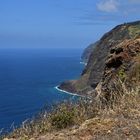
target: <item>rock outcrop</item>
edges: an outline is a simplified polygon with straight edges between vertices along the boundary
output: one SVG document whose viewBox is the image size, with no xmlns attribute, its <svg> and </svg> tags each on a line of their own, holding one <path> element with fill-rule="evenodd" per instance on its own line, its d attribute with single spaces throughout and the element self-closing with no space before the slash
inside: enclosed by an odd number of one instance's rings
<svg viewBox="0 0 140 140">
<path fill-rule="evenodd" d="M 103 75 L 100 82 L 99 83 L 95 89 L 99 96 L 106 101 L 114 101 L 112 100 L 119 97 L 117 95 L 127 94 L 133 91 L 136 93 L 140 93 L 140 38 L 136 39 L 127 39 L 125 40 L 121 43 L 111 48 L 107 58 L 105 62 L 105 66 Z"/>
<path fill-rule="evenodd" d="M 68 81 L 62 84 L 59 88 L 60 88 L 67 91 L 86 95 L 93 95 L 93 94 L 99 85 L 103 78 L 104 80 L 106 75 L 107 75 L 106 71 L 107 67 L 109 70 L 109 68 L 115 71 L 118 67 L 122 66 L 122 64 L 124 60 L 124 56 L 126 57 L 128 56 L 129 58 L 133 57 L 130 55 L 135 55 L 139 53 L 138 51 L 134 51 L 135 46 L 136 48 L 134 41 L 139 42 L 135 39 L 140 37 L 140 21 L 136 21 L 136 22 L 127 23 L 120 25 L 117 26 L 109 32 L 104 35 L 99 41 L 97 45 L 92 52 L 89 58 L 87 65 L 83 71 L 80 78 L 77 80 Z M 131 63 L 135 60 L 130 61 L 129 59 L 127 65 L 131 65 Z M 111 58 L 114 53 L 114 52 L 119 55 L 114 56 L 114 58 Z M 129 49 L 126 47 L 129 42 L 131 47 L 129 47 Z M 127 67 L 128 68 L 132 69 L 132 65 Z M 132 54 L 128 51 L 125 50 L 129 50 L 133 52 Z M 132 48 L 131 44 L 133 44 L 133 50 Z M 121 48 L 117 45 L 120 44 Z M 136 46 L 139 48 L 140 46 Z M 124 49 L 125 51 L 125 53 L 124 54 Z M 122 70 L 121 69 L 120 74 Z"/>
</svg>

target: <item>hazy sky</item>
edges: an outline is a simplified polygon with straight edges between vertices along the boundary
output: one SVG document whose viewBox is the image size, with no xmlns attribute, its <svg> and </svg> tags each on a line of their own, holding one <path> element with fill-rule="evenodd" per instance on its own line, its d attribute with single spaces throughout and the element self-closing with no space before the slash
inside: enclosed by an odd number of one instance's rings
<svg viewBox="0 0 140 140">
<path fill-rule="evenodd" d="M 130 21 L 140 20 L 140 0 L 0 0 L 0 47 L 85 47 L 89 44 L 97 40 L 107 31 L 118 24 Z"/>
</svg>

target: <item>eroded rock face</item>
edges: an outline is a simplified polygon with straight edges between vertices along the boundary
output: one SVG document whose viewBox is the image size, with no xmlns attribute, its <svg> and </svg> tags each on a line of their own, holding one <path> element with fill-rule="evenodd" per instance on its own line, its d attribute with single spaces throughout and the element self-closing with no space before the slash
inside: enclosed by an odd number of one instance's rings
<svg viewBox="0 0 140 140">
<path fill-rule="evenodd" d="M 105 65 L 103 76 L 99 84 L 99 86 L 97 86 L 96 91 L 103 97 L 108 101 L 112 96 L 113 95 L 123 94 L 127 92 L 128 93 L 132 91 L 133 90 L 139 92 L 140 92 L 140 49 L 140 39 L 129 39 L 131 40 L 126 40 L 121 43 L 120 44 L 115 46 L 110 49 L 110 52 L 106 60 Z"/>
</svg>

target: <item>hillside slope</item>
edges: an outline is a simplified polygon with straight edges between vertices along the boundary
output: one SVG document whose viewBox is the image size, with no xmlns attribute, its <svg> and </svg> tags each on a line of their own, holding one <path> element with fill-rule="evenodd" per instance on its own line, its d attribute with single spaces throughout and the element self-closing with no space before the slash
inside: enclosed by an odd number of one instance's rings
<svg viewBox="0 0 140 140">
<path fill-rule="evenodd" d="M 117 26 L 113 29 L 104 35 L 99 41 L 97 45 L 94 49 L 94 50 L 91 54 L 87 65 L 83 71 L 80 78 L 77 80 L 67 81 L 61 84 L 59 88 L 60 88 L 67 91 L 84 95 L 93 95 L 95 89 L 103 76 L 103 72 L 105 67 L 106 59 L 109 53 L 111 48 L 112 48 L 126 39 L 134 39 L 140 36 L 140 21 L 136 21 L 136 22 L 127 23 L 120 25 Z"/>
</svg>

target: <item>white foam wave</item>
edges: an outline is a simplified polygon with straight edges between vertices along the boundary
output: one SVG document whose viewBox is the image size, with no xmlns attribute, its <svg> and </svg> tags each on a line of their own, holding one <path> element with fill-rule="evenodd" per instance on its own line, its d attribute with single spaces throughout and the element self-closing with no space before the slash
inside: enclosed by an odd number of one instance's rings
<svg viewBox="0 0 140 140">
<path fill-rule="evenodd" d="M 55 89 L 61 92 L 71 95 L 80 97 L 84 97 L 84 96 L 76 94 L 77 93 L 73 93 L 60 89 L 59 86 L 59 85 L 55 87 Z"/>
<path fill-rule="evenodd" d="M 80 62 L 80 64 L 82 64 L 86 66 L 88 64 L 84 62 Z"/>
</svg>

